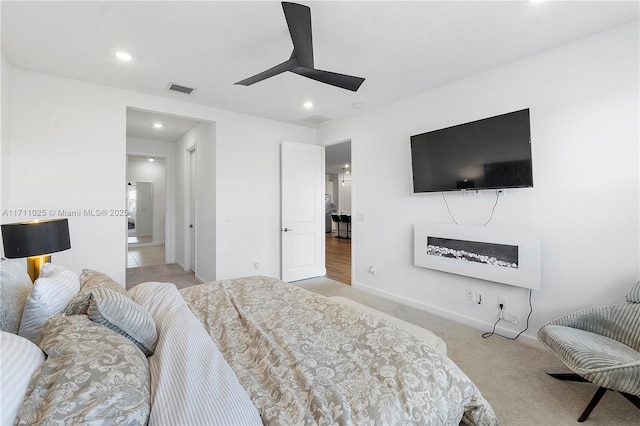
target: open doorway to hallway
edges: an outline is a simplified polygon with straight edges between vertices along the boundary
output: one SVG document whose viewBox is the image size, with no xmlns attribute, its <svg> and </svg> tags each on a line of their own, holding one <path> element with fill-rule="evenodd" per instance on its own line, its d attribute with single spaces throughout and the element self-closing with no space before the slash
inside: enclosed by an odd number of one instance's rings
<svg viewBox="0 0 640 426">
<path fill-rule="evenodd" d="M 352 269 L 351 264 L 351 244 L 354 237 L 351 227 L 351 189 L 353 172 L 351 162 L 351 141 L 325 146 L 325 168 L 326 178 L 325 211 L 326 215 L 325 262 L 327 277 L 346 284 L 351 284 Z"/>
<path fill-rule="evenodd" d="M 333 232 L 328 232 L 326 236 L 325 248 L 326 252 L 325 257 L 326 277 L 346 284 L 351 284 L 351 240 L 337 238 Z"/>
<path fill-rule="evenodd" d="M 196 258 L 215 259 L 215 207 L 215 193 L 211 193 L 215 185 L 215 123 L 199 119 L 127 107 L 126 122 L 126 157 L 136 156 L 148 162 L 149 158 L 155 159 L 151 163 L 164 162 L 165 177 L 163 182 L 154 183 L 152 187 L 153 203 L 163 205 L 159 210 L 154 208 L 152 217 L 154 226 L 148 242 L 149 235 L 134 235 L 137 239 L 127 245 L 127 285 L 136 283 L 138 279 L 165 282 L 175 269 L 202 281 L 212 281 L 215 276 L 215 261 L 200 262 L 196 273 L 190 271 L 186 252 L 193 253 L 195 249 L 190 245 L 185 247 L 191 233 L 198 233 Z M 187 195 L 191 187 L 195 192 L 190 196 L 194 203 L 190 211 L 197 210 L 198 216 L 209 218 L 196 229 L 187 207 L 191 202 Z M 190 152 L 197 144 L 199 153 L 197 178 L 189 175 L 192 168 L 188 165 Z M 127 188 L 129 182 L 155 182 L 150 178 L 128 175 L 125 182 Z M 123 227 L 128 228 L 127 221 L 123 219 Z M 133 227 L 138 226 L 137 219 Z M 130 231 L 122 229 L 128 235 Z"/>
<path fill-rule="evenodd" d="M 128 217 L 126 222 L 127 230 L 127 268 L 135 268 L 163 265 L 174 262 L 176 240 L 175 231 L 175 188 L 176 176 L 175 163 L 176 147 L 181 138 L 200 122 L 196 120 L 168 115 L 163 113 L 127 108 L 126 119 L 126 148 L 127 160 L 126 189 L 125 193 Z"/>
<path fill-rule="evenodd" d="M 128 247 L 127 268 L 165 264 L 165 233 L 166 191 L 166 166 L 165 159 L 161 157 L 128 155 L 127 160 L 127 225 L 127 243 Z"/>
</svg>

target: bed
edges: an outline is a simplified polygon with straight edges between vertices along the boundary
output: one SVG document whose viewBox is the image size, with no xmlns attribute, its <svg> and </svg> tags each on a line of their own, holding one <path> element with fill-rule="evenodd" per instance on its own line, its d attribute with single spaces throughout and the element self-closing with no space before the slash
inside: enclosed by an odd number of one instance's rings
<svg viewBox="0 0 640 426">
<path fill-rule="evenodd" d="M 202 284 L 178 291 L 173 283 L 142 283 L 127 292 L 100 272 L 85 270 L 60 313 L 47 318 L 39 335 L 38 346 L 45 359 L 38 358 L 15 414 L 15 424 L 85 423 L 89 424 L 210 425 L 370 425 L 408 424 L 425 425 L 497 425 L 493 410 L 470 379 L 446 356 L 446 345 L 426 330 L 408 327 L 394 319 L 347 300 L 327 298 L 271 277 L 255 276 Z M 6 353 L 27 353 L 20 349 L 6 350 L 11 340 L 2 332 L 2 369 L 5 377 Z"/>
</svg>

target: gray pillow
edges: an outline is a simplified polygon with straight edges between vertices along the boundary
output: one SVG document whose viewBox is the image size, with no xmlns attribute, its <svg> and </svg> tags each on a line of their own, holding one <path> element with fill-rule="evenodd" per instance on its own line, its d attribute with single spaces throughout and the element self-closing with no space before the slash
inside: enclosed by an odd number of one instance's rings
<svg viewBox="0 0 640 426">
<path fill-rule="evenodd" d="M 128 294 L 123 294 L 108 288 L 101 287 L 92 290 L 87 314 L 89 319 L 110 329 L 129 339 L 147 356 L 153 355 L 157 341 L 157 334 L 156 325 L 151 315 L 142 307 L 132 300 Z"/>
<path fill-rule="evenodd" d="M 80 292 L 65 306 L 64 314 L 68 316 L 73 315 L 86 315 L 90 303 L 91 291 L 97 288 L 108 288 L 120 293 L 127 295 L 126 291 L 123 286 L 122 286 L 103 273 L 89 269 L 83 269 L 80 278 Z"/>
<path fill-rule="evenodd" d="M 84 315 L 66 316 L 57 315 L 50 318 L 43 329 L 40 347 L 48 356 L 39 369 L 34 372 L 27 390 L 24 401 L 17 415 L 16 425 L 52 424 L 69 425 L 147 425 L 150 408 L 150 376 L 147 358 L 127 339 L 91 321 Z"/>
<path fill-rule="evenodd" d="M 640 281 L 638 281 L 629 291 L 626 296 L 626 298 L 627 302 L 640 303 Z"/>
<path fill-rule="evenodd" d="M 32 282 L 28 274 L 23 260 L 4 259 L 0 263 L 0 330 L 14 334 L 18 334 L 20 323 L 25 305 L 33 286 Z"/>
</svg>

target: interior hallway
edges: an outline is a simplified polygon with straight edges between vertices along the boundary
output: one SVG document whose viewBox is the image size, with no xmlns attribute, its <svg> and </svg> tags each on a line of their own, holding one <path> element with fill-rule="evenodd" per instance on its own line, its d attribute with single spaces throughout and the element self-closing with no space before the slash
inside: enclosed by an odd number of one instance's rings
<svg viewBox="0 0 640 426">
<path fill-rule="evenodd" d="M 134 268 L 138 267 L 160 265 L 165 264 L 165 244 L 160 245 L 144 246 L 129 245 L 128 250 L 127 268 Z"/>
</svg>

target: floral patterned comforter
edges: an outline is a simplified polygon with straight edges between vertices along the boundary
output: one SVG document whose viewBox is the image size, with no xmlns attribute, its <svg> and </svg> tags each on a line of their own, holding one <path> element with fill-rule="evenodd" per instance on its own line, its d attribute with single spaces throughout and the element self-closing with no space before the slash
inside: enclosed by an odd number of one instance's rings
<svg viewBox="0 0 640 426">
<path fill-rule="evenodd" d="M 277 279 L 257 276 L 203 284 L 180 291 L 194 313 L 202 322 L 259 411 L 263 422 L 269 425 L 391 425 L 457 425 L 461 422 L 472 425 L 494 425 L 498 423 L 491 407 L 468 377 L 446 356 L 386 321 Z"/>
</svg>

